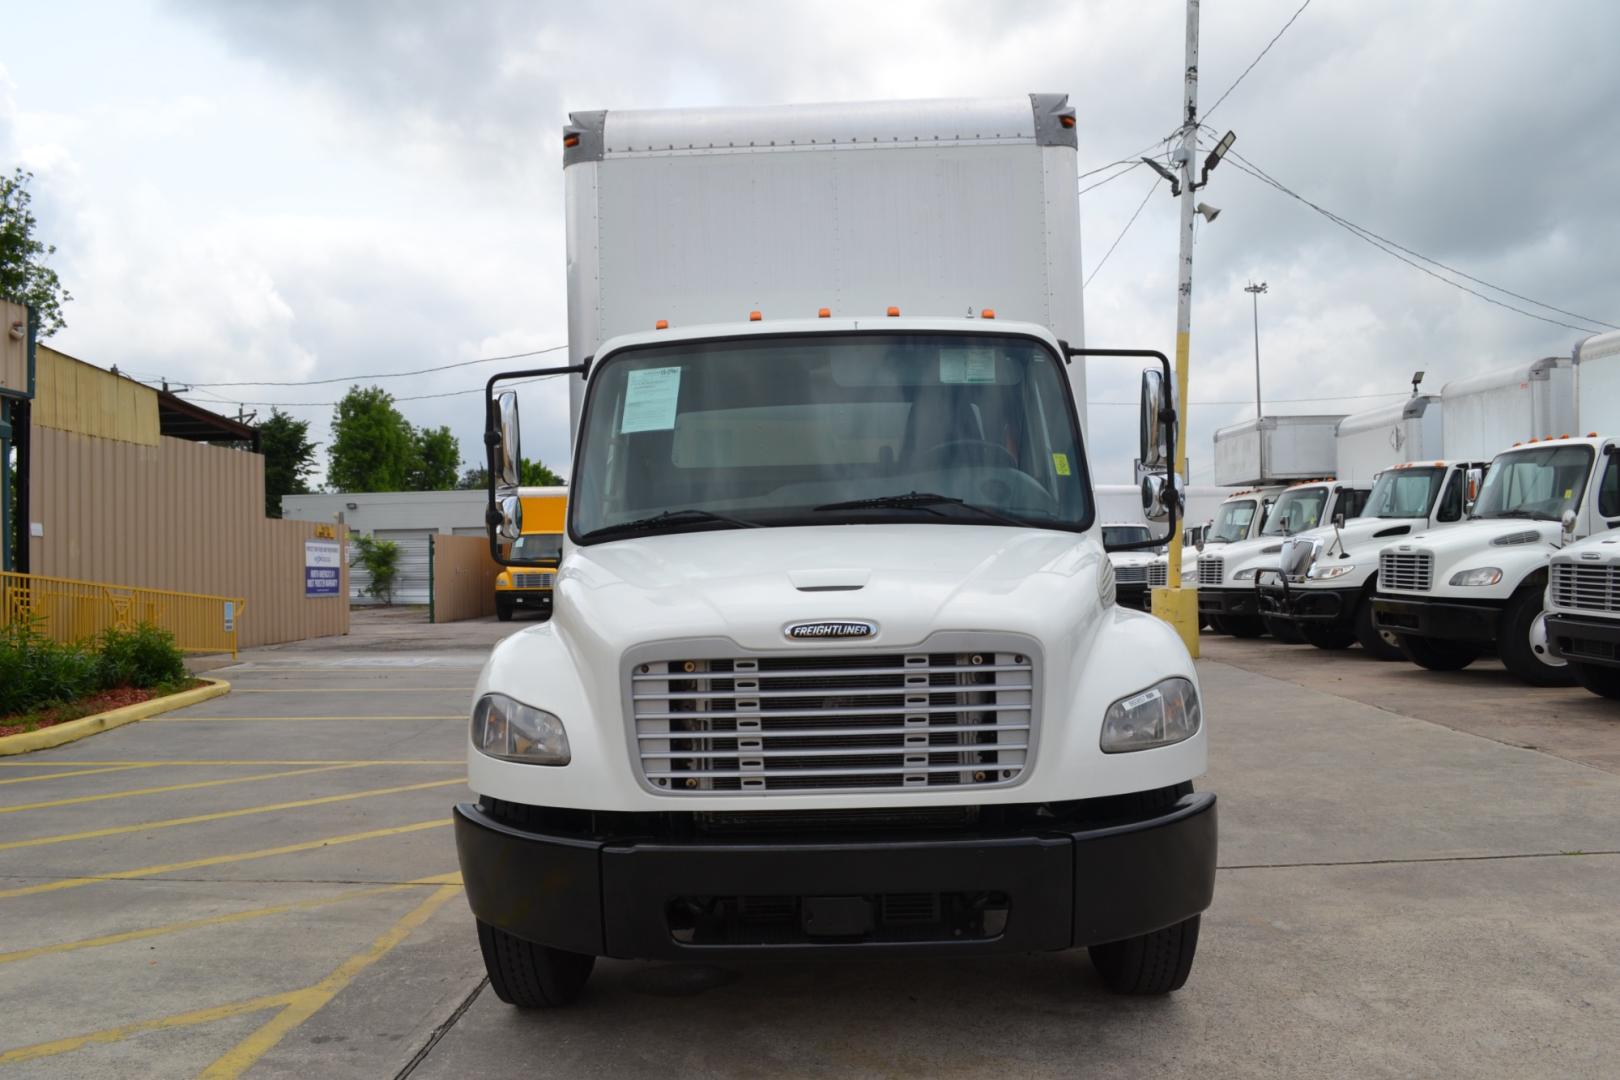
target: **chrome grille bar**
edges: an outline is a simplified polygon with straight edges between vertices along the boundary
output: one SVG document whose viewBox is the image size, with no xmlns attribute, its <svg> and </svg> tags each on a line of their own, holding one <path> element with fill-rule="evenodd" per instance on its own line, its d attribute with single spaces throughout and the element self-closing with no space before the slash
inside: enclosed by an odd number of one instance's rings
<svg viewBox="0 0 1620 1080">
<path fill-rule="evenodd" d="M 1620 566 L 1602 565 L 1584 565 L 1568 561 L 1553 561 L 1551 571 L 1551 597 L 1553 605 L 1563 608 L 1604 612 L 1620 612 Z"/>
<path fill-rule="evenodd" d="M 1431 588 L 1433 558 L 1429 553 L 1387 552 L 1381 553 L 1377 588 L 1381 590 L 1426 591 Z"/>
<path fill-rule="evenodd" d="M 1200 556 L 1197 561 L 1197 579 L 1199 585 L 1211 585 L 1218 586 L 1222 584 L 1224 576 L 1224 559 L 1219 556 Z"/>
</svg>

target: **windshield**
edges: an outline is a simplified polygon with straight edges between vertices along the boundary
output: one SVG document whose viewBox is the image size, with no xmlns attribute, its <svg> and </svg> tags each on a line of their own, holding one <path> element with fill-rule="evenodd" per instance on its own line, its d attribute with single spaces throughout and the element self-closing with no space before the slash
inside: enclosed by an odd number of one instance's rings
<svg viewBox="0 0 1620 1080">
<path fill-rule="evenodd" d="M 1255 514 L 1257 505 L 1255 500 L 1242 500 L 1223 503 L 1218 510 L 1217 514 L 1206 536 L 1206 542 L 1234 542 L 1246 538 Z"/>
<path fill-rule="evenodd" d="M 1012 524 L 1080 530 L 1092 520 L 1087 477 L 1062 362 L 1032 339 L 1002 335 L 876 333 L 727 339 L 639 349 L 609 359 L 594 373 L 583 424 L 578 491 L 570 500 L 572 535 L 586 543 L 597 529 L 614 528 L 613 537 L 687 529 L 890 521 L 924 524 Z"/>
<path fill-rule="evenodd" d="M 1112 545 L 1143 542 L 1151 539 L 1153 534 L 1144 526 L 1104 525 L 1102 531 L 1104 545 Z"/>
<path fill-rule="evenodd" d="M 1565 509 L 1573 509 L 1580 503 L 1593 461 L 1593 449 L 1583 445 L 1566 445 L 1515 451 L 1502 455 L 1492 464 L 1471 516 L 1475 518 L 1531 518 L 1543 520 L 1558 520 Z"/>
<path fill-rule="evenodd" d="M 1377 518 L 1426 518 L 1446 474 L 1445 468 L 1430 467 L 1390 469 L 1381 474 L 1376 480 L 1361 516 Z"/>
<path fill-rule="evenodd" d="M 1317 526 L 1321 522 L 1323 509 L 1327 501 L 1329 492 L 1326 487 L 1312 487 L 1287 491 L 1280 496 L 1261 531 L 1262 536 L 1291 535 Z"/>
<path fill-rule="evenodd" d="M 517 538 L 509 555 L 515 560 L 560 562 L 562 546 L 562 536 L 558 534 L 527 534 Z"/>
</svg>

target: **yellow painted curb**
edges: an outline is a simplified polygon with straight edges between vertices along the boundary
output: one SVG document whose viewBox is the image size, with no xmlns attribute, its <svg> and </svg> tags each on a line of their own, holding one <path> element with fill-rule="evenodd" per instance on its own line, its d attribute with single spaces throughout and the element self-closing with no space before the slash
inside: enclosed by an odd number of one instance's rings
<svg viewBox="0 0 1620 1080">
<path fill-rule="evenodd" d="M 208 685 L 39 729 L 35 731 L 0 737 L 0 756 L 16 755 L 63 745 L 102 732 L 157 715 L 193 705 L 228 693 L 232 686 L 225 680 L 201 678 Z"/>
</svg>

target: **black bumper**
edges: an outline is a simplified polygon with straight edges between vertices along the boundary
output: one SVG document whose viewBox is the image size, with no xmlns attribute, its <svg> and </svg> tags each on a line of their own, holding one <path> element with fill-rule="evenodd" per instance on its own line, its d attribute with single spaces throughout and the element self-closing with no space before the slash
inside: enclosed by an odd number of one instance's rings
<svg viewBox="0 0 1620 1080">
<path fill-rule="evenodd" d="M 1151 602 L 1151 587 L 1144 583 L 1130 583 L 1128 584 L 1116 584 L 1116 601 L 1119 605 L 1142 611 L 1149 610 Z"/>
<path fill-rule="evenodd" d="M 1202 616 L 1238 616 L 1259 614 L 1258 594 L 1254 588 L 1221 588 L 1198 586 L 1198 609 Z"/>
<path fill-rule="evenodd" d="M 639 959 L 858 953 L 862 956 L 1047 951 L 1125 939 L 1179 922 L 1208 908 L 1214 891 L 1217 804 L 1213 793 L 1190 794 L 1150 818 L 1100 827 L 846 839 L 608 840 L 545 835 L 496 822 L 478 806 L 460 803 L 454 811 L 456 842 L 469 904 L 477 918 L 526 940 L 573 952 Z M 706 933 L 700 909 L 744 914 L 722 934 Z M 775 918 L 758 924 L 746 922 L 749 910 Z"/>
<path fill-rule="evenodd" d="M 1259 606 L 1262 614 L 1287 621 L 1317 625 L 1348 626 L 1353 624 L 1357 604 L 1361 594 L 1361 588 L 1332 589 L 1320 588 L 1304 588 L 1294 585 L 1262 583 L 1257 589 Z"/>
<path fill-rule="evenodd" d="M 1397 598 L 1379 594 L 1373 598 L 1374 623 L 1379 628 L 1393 633 L 1448 640 L 1488 644 L 1496 640 L 1502 607 L 1487 603 L 1466 604 L 1419 599 Z"/>
<path fill-rule="evenodd" d="M 1548 638 L 1556 655 L 1576 663 L 1620 667 L 1620 619 L 1588 619 L 1562 614 L 1547 614 L 1546 621 Z"/>
<path fill-rule="evenodd" d="M 552 591 L 548 589 L 536 590 L 514 590 L 499 590 L 496 594 L 497 604 L 515 610 L 550 610 L 552 606 Z"/>
</svg>

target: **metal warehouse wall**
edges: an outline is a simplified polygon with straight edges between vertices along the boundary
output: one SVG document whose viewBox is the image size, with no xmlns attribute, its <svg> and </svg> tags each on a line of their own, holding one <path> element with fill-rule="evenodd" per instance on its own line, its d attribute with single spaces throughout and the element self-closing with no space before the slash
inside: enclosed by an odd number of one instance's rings
<svg viewBox="0 0 1620 1080">
<path fill-rule="evenodd" d="M 84 435 L 35 424 L 29 520 L 40 525 L 44 535 L 30 537 L 30 568 L 36 574 L 136 586 L 242 597 L 247 603 L 238 620 L 239 644 L 249 646 L 348 633 L 347 568 L 337 597 L 304 597 L 304 541 L 334 526 L 264 518 L 263 458 L 256 454 L 160 436 L 154 446 Z M 340 540 L 346 540 L 346 530 L 334 527 Z"/>
<path fill-rule="evenodd" d="M 494 589 L 495 580 L 501 568 L 490 556 L 488 536 L 434 535 L 432 569 L 433 576 L 432 603 L 433 622 L 440 623 L 495 615 Z"/>
</svg>

